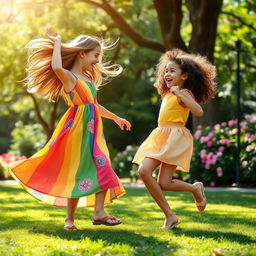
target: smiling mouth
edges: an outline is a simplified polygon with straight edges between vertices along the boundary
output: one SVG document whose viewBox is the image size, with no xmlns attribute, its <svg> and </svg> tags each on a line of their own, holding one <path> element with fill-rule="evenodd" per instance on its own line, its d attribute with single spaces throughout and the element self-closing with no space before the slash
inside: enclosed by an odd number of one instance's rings
<svg viewBox="0 0 256 256">
<path fill-rule="evenodd" d="M 165 79 L 168 84 L 172 82 L 174 80 L 172 79 Z"/>
</svg>

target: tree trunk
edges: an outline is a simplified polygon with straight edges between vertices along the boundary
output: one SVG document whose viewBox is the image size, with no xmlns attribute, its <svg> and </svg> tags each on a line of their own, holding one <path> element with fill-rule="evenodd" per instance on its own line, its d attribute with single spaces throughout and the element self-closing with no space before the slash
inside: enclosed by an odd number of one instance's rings
<svg viewBox="0 0 256 256">
<path fill-rule="evenodd" d="M 180 34 L 182 20 L 182 0 L 152 0 L 157 14 L 160 29 L 162 34 L 163 44 L 154 40 L 143 37 L 141 34 L 133 29 L 110 3 L 112 1 L 103 0 L 99 1 L 91 0 L 79 0 L 103 9 L 112 19 L 120 30 L 140 46 L 143 47 L 161 52 L 171 49 L 176 47 L 192 53 L 198 53 L 207 56 L 212 63 L 214 59 L 214 51 L 216 36 L 218 17 L 222 6 L 223 0 L 186 0 L 185 2 L 190 14 L 190 19 L 192 26 L 192 33 L 190 42 L 188 47 L 187 47 Z M 213 99 L 203 106 L 205 114 L 202 118 L 193 118 L 193 128 L 195 129 L 198 124 L 207 125 L 212 125 L 220 121 L 219 110 L 219 99 Z"/>
<path fill-rule="evenodd" d="M 186 4 L 189 10 L 190 14 L 190 19 L 192 26 L 192 35 L 191 39 L 189 43 L 189 51 L 192 53 L 197 53 L 201 54 L 205 56 L 212 62 L 214 61 L 214 50 L 216 38 L 218 17 L 221 11 L 223 0 L 208 1 L 200 0 L 186 0 Z M 201 124 L 205 126 L 208 125 L 212 125 L 220 121 L 219 101 L 218 97 L 214 99 L 210 100 L 203 106 L 204 112 L 204 116 L 200 118 L 193 117 L 193 129 L 195 130 L 198 125 Z"/>
<path fill-rule="evenodd" d="M 57 118 L 57 112 L 58 102 L 56 102 L 52 104 L 53 108 L 50 114 L 50 120 L 49 124 L 44 120 L 41 114 L 38 102 L 37 102 L 36 98 L 33 94 L 26 92 L 25 93 L 30 96 L 34 104 L 36 116 L 39 123 L 40 123 L 44 130 L 47 137 L 46 141 L 48 141 L 51 137 L 55 127 L 55 121 Z"/>
</svg>

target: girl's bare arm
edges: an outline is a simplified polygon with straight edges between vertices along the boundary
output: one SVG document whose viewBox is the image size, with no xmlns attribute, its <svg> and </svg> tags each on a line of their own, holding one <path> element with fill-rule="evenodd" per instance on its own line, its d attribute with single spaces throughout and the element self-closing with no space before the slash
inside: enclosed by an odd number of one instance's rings
<svg viewBox="0 0 256 256">
<path fill-rule="evenodd" d="M 178 86 L 175 86 L 171 88 L 171 92 L 177 96 L 178 100 L 179 101 L 183 103 L 187 108 L 189 108 L 193 115 L 200 117 L 203 116 L 204 113 L 202 107 L 197 103 L 189 92 L 185 90 L 181 90 L 178 88 L 173 88 Z"/>
<path fill-rule="evenodd" d="M 72 90 L 75 85 L 76 80 L 69 70 L 64 69 L 62 65 L 61 50 L 61 36 L 57 33 L 56 32 L 56 36 L 53 36 L 51 29 L 47 29 L 47 35 L 54 43 L 54 45 L 52 59 L 51 65 L 53 70 L 57 76 L 60 80 L 64 87 L 65 91 L 69 91 Z"/>
<path fill-rule="evenodd" d="M 108 110 L 106 108 L 99 104 L 97 104 L 97 105 L 99 109 L 100 114 L 102 117 L 107 118 L 112 120 L 123 130 L 126 125 L 126 130 L 131 130 L 131 126 L 130 122 L 125 119 L 120 117 Z"/>
</svg>

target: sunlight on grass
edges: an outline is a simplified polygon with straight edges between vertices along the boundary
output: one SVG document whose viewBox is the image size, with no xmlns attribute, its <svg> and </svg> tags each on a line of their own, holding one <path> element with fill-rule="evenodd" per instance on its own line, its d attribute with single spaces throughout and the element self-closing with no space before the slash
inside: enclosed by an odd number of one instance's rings
<svg viewBox="0 0 256 256">
<path fill-rule="evenodd" d="M 256 254 L 255 214 L 256 210 L 255 194 L 232 192 L 207 192 L 208 205 L 206 211 L 202 213 L 198 212 L 191 196 L 185 193 L 166 193 L 169 203 L 182 222 L 179 227 L 172 230 L 159 229 L 165 219 L 145 189 L 133 188 L 127 189 L 127 194 L 105 208 L 108 212 L 121 218 L 125 224 L 115 227 L 93 226 L 91 222 L 93 208 L 78 208 L 76 216 L 76 225 L 81 229 L 77 232 L 68 232 L 63 230 L 63 221 L 65 217 L 65 209 L 48 206 L 34 199 L 18 186 L 0 186 L 0 201 L 1 205 L 0 216 L 0 251 L 4 256 L 15 255 L 117 255 L 172 255 L 176 256 L 191 255 L 213 255 L 215 249 L 223 255 L 241 255 L 247 256 Z"/>
</svg>

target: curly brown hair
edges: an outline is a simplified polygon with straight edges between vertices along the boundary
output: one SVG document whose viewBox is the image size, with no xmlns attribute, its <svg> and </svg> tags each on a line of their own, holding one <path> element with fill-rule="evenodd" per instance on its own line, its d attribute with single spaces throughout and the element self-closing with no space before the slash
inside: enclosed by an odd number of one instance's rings
<svg viewBox="0 0 256 256">
<path fill-rule="evenodd" d="M 180 67 L 182 74 L 187 73 L 188 77 L 183 84 L 183 88 L 191 91 L 195 98 L 198 103 L 205 103 L 209 99 L 214 97 L 216 93 L 216 85 L 215 80 L 216 74 L 216 70 L 215 66 L 208 61 L 205 57 L 198 54 L 190 54 L 186 53 L 179 49 L 175 49 L 168 51 L 162 55 L 156 68 L 156 80 L 154 84 L 158 91 L 161 96 L 164 96 L 169 90 L 164 79 L 165 70 L 167 65 L 170 61 L 174 61 Z"/>
</svg>

